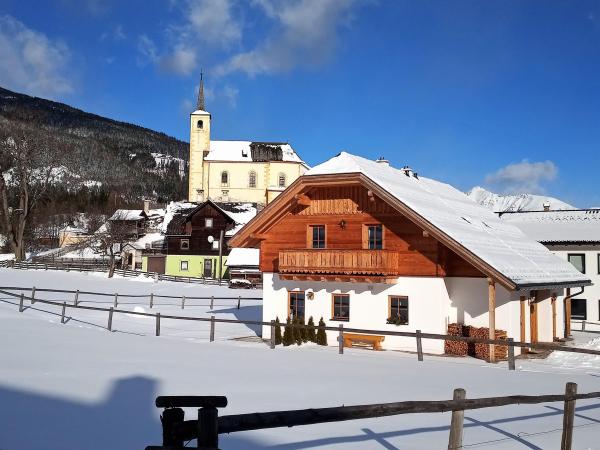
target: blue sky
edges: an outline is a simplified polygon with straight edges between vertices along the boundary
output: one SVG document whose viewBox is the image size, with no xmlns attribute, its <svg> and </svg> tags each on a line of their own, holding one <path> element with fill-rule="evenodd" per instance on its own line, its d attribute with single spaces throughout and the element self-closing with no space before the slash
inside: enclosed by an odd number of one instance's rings
<svg viewBox="0 0 600 450">
<path fill-rule="evenodd" d="M 499 192 L 548 193 L 580 207 L 600 206 L 600 1 L 537 1 L 247 0 L 167 0 L 163 1 L 59 0 L 0 0 L 0 85 L 21 92 L 59 100 L 91 112 L 155 129 L 188 140 L 188 113 L 193 109 L 200 68 L 205 70 L 208 109 L 213 115 L 213 139 L 288 140 L 309 164 L 316 164 L 343 150 L 373 158 L 384 156 L 397 166 L 408 164 L 422 175 L 446 181 L 465 191 L 478 184 Z"/>
</svg>

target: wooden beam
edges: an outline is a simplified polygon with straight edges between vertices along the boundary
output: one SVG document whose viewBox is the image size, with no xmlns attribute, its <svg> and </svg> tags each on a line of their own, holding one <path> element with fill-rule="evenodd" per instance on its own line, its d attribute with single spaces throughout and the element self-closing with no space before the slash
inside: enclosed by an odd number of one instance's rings
<svg viewBox="0 0 600 450">
<path fill-rule="evenodd" d="M 496 289 L 495 282 L 492 278 L 488 278 L 488 298 L 489 330 L 489 339 L 496 340 L 495 310 L 496 306 Z M 495 362 L 495 348 L 494 344 L 489 344 L 489 362 Z"/>
<path fill-rule="evenodd" d="M 557 341 L 556 312 L 556 300 L 557 296 L 556 293 L 553 293 L 551 298 L 552 314 L 552 331 L 553 343 L 556 339 Z"/>
<path fill-rule="evenodd" d="M 530 340 L 532 344 L 537 344 L 538 340 L 538 301 L 539 291 L 535 290 L 533 294 L 530 305 Z"/>
<path fill-rule="evenodd" d="M 297 194 L 293 197 L 298 205 L 306 206 L 310 206 L 311 202 L 311 199 L 305 194 Z"/>
<path fill-rule="evenodd" d="M 565 321 L 564 337 L 566 338 L 571 336 L 571 299 L 569 298 L 571 294 L 571 289 L 567 288 L 567 293 L 566 297 L 564 301 L 565 305 L 564 306 L 564 323 Z"/>
<path fill-rule="evenodd" d="M 249 235 L 250 239 L 257 240 L 265 240 L 267 239 L 267 235 L 265 234 L 254 233 Z"/>
<path fill-rule="evenodd" d="M 520 296 L 520 341 L 525 343 L 526 337 L 526 296 Z M 528 349 L 523 347 L 521 351 L 523 353 L 527 353 Z"/>
</svg>

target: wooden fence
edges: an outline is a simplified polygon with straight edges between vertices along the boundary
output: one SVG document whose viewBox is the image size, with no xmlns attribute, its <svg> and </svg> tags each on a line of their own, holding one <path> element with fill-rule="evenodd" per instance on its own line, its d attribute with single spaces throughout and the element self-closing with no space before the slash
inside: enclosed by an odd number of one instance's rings
<svg viewBox="0 0 600 450">
<path fill-rule="evenodd" d="M 197 299 L 210 299 L 210 309 L 212 309 L 216 299 L 229 299 L 237 300 L 238 310 L 242 300 L 260 300 L 252 297 L 213 297 L 160 296 L 152 293 L 129 295 L 124 294 L 96 293 L 85 291 L 70 291 L 16 287 L 0 287 L 0 293 L 19 299 L 19 311 L 24 312 L 26 300 L 33 304 L 37 302 L 62 307 L 61 322 L 64 323 L 67 308 L 78 308 L 86 310 L 100 311 L 108 313 L 108 322 L 107 329 L 111 331 L 112 318 L 115 313 L 154 317 L 156 322 L 156 336 L 160 336 L 160 319 L 165 319 L 210 322 L 210 342 L 214 341 L 216 323 L 270 326 L 270 336 L 268 341 L 271 349 L 275 349 L 275 333 L 276 325 L 274 320 L 269 322 L 253 320 L 219 319 L 214 316 L 208 317 L 201 317 L 179 316 L 156 313 L 149 313 L 118 309 L 119 297 L 128 297 L 147 298 L 151 309 L 154 305 L 154 299 L 159 297 L 181 299 L 181 309 L 185 308 L 186 300 Z M 515 360 L 514 347 L 547 350 L 600 356 L 600 350 L 563 346 L 552 343 L 536 343 L 515 341 L 511 339 L 503 340 L 424 333 L 419 330 L 412 332 L 346 328 L 341 323 L 339 327 L 323 326 L 314 326 L 314 330 L 338 331 L 338 354 L 344 354 L 344 333 L 358 333 L 372 335 L 411 337 L 416 339 L 417 357 L 419 361 L 423 361 L 422 339 L 461 341 L 469 343 L 490 344 L 508 346 L 508 355 L 507 362 L 509 370 L 515 370 Z M 105 308 L 82 305 L 78 297 L 82 294 L 93 294 L 101 296 L 112 296 L 114 300 L 113 307 Z M 46 300 L 35 298 L 36 292 L 59 292 L 70 293 L 74 295 L 72 303 Z M 10 290 L 31 291 L 31 296 L 9 292 Z M 304 324 L 295 324 L 299 327 L 309 327 Z"/>
<path fill-rule="evenodd" d="M 454 389 L 453 400 L 431 401 L 410 401 L 390 403 L 295 410 L 266 412 L 219 416 L 218 408 L 227 407 L 227 398 L 222 396 L 161 396 L 156 399 L 156 406 L 164 409 L 161 417 L 163 435 L 163 446 L 148 446 L 145 450 L 152 450 L 184 448 L 184 442 L 197 439 L 197 447 L 207 450 L 218 450 L 219 442 L 219 434 L 280 427 L 288 427 L 408 414 L 452 412 L 449 429 L 448 450 L 463 449 L 463 435 L 464 411 L 478 409 L 523 404 L 537 404 L 553 402 L 564 402 L 561 450 L 571 450 L 572 446 L 576 400 L 600 398 L 600 391 L 577 395 L 577 383 L 566 383 L 565 394 L 532 396 L 522 395 L 467 399 L 465 389 Z M 197 420 L 185 420 L 184 407 L 199 408 Z"/>
</svg>

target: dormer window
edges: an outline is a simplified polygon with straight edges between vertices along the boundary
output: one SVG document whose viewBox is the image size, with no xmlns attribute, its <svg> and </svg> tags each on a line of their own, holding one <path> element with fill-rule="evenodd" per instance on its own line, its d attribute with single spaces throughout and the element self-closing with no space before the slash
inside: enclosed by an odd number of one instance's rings
<svg viewBox="0 0 600 450">
<path fill-rule="evenodd" d="M 197 129 L 203 129 L 203 120 L 198 120 L 197 123 Z"/>
</svg>

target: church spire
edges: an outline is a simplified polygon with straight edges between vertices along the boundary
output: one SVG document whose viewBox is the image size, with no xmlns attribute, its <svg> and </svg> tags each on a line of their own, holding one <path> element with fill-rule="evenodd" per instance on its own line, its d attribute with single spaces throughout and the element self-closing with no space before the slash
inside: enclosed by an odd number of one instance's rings
<svg viewBox="0 0 600 450">
<path fill-rule="evenodd" d="M 205 102 L 204 93 L 203 76 L 203 72 L 201 72 L 199 89 L 197 103 L 197 109 L 200 110 L 205 111 Z"/>
</svg>

